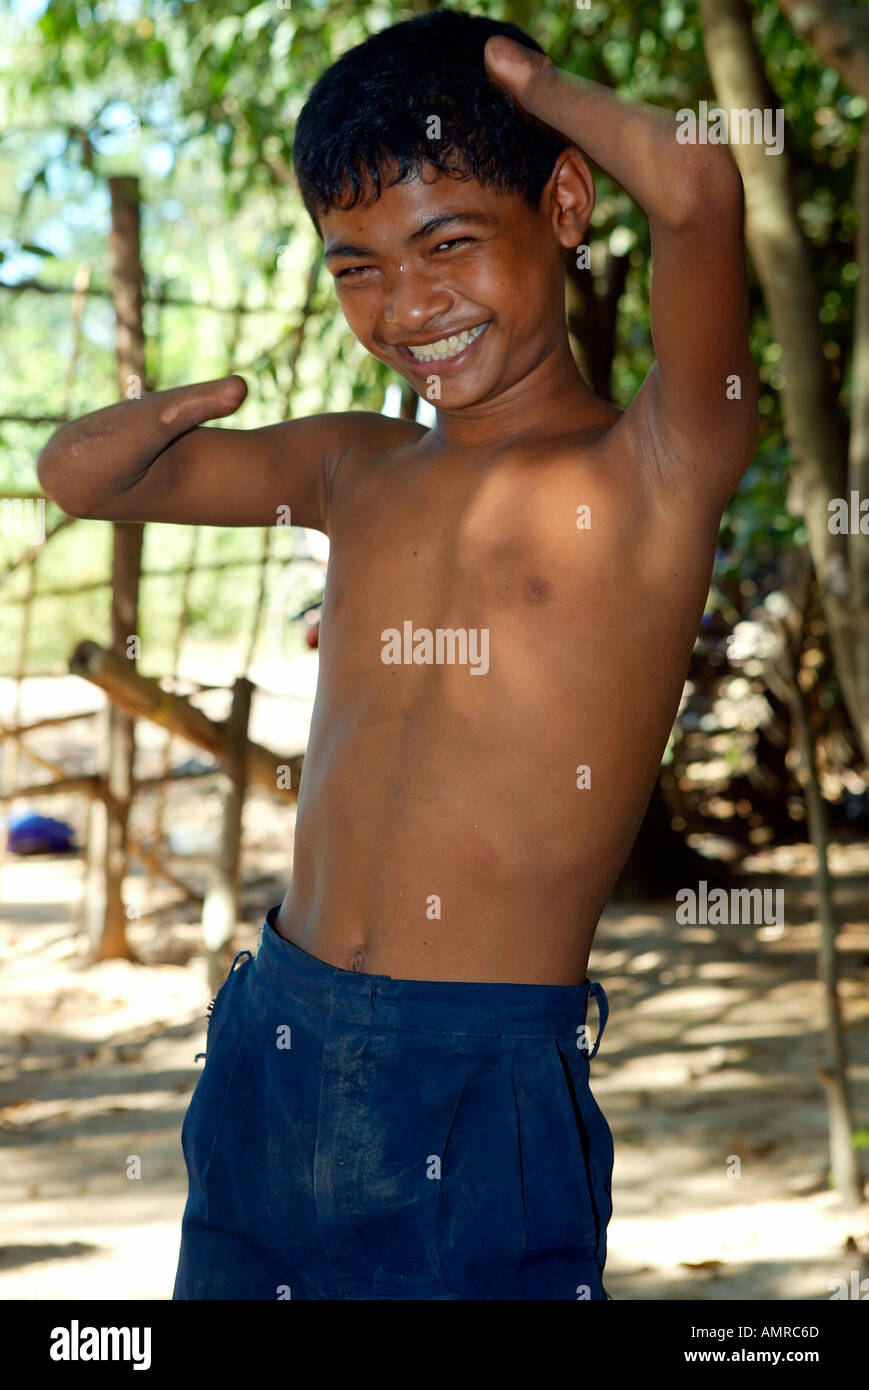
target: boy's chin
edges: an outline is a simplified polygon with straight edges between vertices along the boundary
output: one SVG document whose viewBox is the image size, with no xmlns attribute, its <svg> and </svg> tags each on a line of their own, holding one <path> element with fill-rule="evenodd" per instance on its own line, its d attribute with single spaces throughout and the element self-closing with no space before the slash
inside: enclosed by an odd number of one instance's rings
<svg viewBox="0 0 869 1390">
<path fill-rule="evenodd" d="M 478 387 L 470 382 L 467 377 L 441 377 L 434 368 L 427 378 L 413 373 L 403 374 L 405 379 L 423 399 L 430 400 L 433 405 L 437 405 L 440 400 L 465 399 L 478 394 Z M 433 390 L 437 393 L 434 395 L 428 394 Z"/>
<path fill-rule="evenodd" d="M 425 376 L 409 371 L 401 371 L 401 376 L 413 389 L 418 397 L 436 407 L 457 408 L 474 404 L 488 396 L 492 388 L 491 381 L 482 379 L 482 375 L 468 371 L 442 376 L 437 372 L 437 363 L 432 363 L 430 371 Z"/>
</svg>

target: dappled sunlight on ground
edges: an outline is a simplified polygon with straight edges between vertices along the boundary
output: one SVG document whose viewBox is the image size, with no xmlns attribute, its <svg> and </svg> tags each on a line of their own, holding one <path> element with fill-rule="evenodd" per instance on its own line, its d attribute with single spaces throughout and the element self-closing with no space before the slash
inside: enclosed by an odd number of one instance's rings
<svg viewBox="0 0 869 1390">
<path fill-rule="evenodd" d="M 672 906 L 611 906 L 599 929 L 588 975 L 604 984 L 612 1008 L 600 1051 L 592 1063 L 592 1088 L 615 1136 L 614 1217 L 609 1230 L 608 1290 L 615 1299 L 826 1299 L 833 1279 L 869 1274 L 869 1222 L 866 1211 L 843 1217 L 827 1184 L 826 1112 L 815 1069 L 823 1053 L 820 990 L 814 979 L 816 928 L 810 917 L 810 884 L 792 881 L 786 900 L 796 905 L 782 933 L 770 939 L 757 927 L 677 926 Z M 196 913 L 155 894 L 156 915 L 129 923 L 129 939 L 146 964 L 112 961 L 83 967 L 84 940 L 74 929 L 83 868 L 79 857 L 9 859 L 3 869 L 0 938 L 0 1141 L 2 1148 L 0 1298 L 170 1298 L 186 1187 L 179 1132 L 204 1051 L 208 992 Z M 858 1124 L 869 1124 L 869 926 L 844 878 L 845 923 L 839 938 Z M 248 885 L 236 949 L 255 948 L 262 915 L 286 887 L 277 872 Z M 137 1156 L 142 1176 L 127 1176 Z M 840 875 L 852 867 L 839 855 Z"/>
</svg>

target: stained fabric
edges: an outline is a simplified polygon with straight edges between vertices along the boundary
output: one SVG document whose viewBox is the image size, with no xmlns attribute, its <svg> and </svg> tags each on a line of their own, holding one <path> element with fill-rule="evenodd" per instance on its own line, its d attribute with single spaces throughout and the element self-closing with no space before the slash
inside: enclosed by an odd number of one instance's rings
<svg viewBox="0 0 869 1390">
<path fill-rule="evenodd" d="M 406 980 L 336 969 L 278 935 L 275 904 L 262 924 L 257 953 L 239 952 L 211 1008 L 204 1065 L 184 1120 L 181 1139 L 189 1181 L 174 1299 L 538 1299 L 605 1300 L 606 1227 L 611 1217 L 612 1134 L 590 1090 L 590 1063 L 601 1041 L 609 1008 L 602 985 L 556 986 Z M 592 1051 L 586 1019 L 589 997 L 597 1000 L 600 1026 Z"/>
</svg>

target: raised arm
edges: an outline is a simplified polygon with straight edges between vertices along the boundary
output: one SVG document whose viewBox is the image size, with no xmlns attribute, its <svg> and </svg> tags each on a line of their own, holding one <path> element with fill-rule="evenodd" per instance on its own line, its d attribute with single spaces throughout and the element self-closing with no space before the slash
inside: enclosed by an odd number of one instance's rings
<svg viewBox="0 0 869 1390">
<path fill-rule="evenodd" d="M 757 377 L 748 346 L 749 318 L 743 235 L 743 195 L 740 175 L 726 146 L 678 143 L 678 118 L 663 109 L 624 100 L 608 88 L 563 72 L 547 59 L 500 35 L 486 43 L 486 69 L 532 114 L 558 130 L 622 185 L 645 213 L 650 224 L 652 253 L 651 326 L 656 361 L 625 417 L 625 424 L 643 433 L 652 445 L 662 487 L 706 495 L 716 507 L 725 504 L 754 455 L 757 437 Z"/>
<path fill-rule="evenodd" d="M 353 437 L 355 413 L 320 415 L 249 430 L 203 427 L 203 422 L 233 413 L 245 397 L 247 388 L 241 377 L 234 376 L 148 394 L 140 399 L 119 402 L 62 425 L 38 455 L 37 474 L 46 493 L 71 515 L 117 521 L 155 521 L 222 526 L 266 526 L 279 521 L 326 531 L 330 476 Z"/>
</svg>

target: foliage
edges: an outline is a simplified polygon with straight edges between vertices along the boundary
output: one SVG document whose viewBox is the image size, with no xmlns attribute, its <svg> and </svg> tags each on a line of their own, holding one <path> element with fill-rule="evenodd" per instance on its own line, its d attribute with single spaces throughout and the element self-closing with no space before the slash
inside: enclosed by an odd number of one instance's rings
<svg viewBox="0 0 869 1390">
<path fill-rule="evenodd" d="M 243 427 L 327 409 L 380 408 L 393 373 L 366 354 L 344 326 L 326 275 L 320 273 L 293 389 L 286 360 L 318 243 L 293 188 L 290 161 L 294 120 L 313 81 L 328 63 L 373 31 L 430 7 L 422 0 L 409 4 L 308 0 L 249 4 L 247 0 L 101 0 L 100 4 L 56 0 L 48 6 L 11 11 L 1 22 L 6 64 L 0 99 L 6 132 L 0 144 L 0 217 L 13 231 L 0 245 L 6 284 L 32 277 L 47 285 L 68 286 L 79 264 L 92 266 L 94 287 L 107 288 L 108 174 L 137 173 L 141 181 L 143 250 L 149 292 L 204 306 L 148 306 L 149 375 L 159 387 L 239 369 L 248 379 L 251 394 L 234 422 Z M 847 408 L 855 286 L 854 153 L 863 106 L 798 38 L 773 0 L 756 0 L 755 31 L 771 86 L 784 109 L 803 225 L 811 242 L 829 361 Z M 626 96 L 677 109 L 713 99 L 696 5 L 674 0 L 594 0 L 584 9 L 545 0 L 481 0 L 474 11 L 513 20 L 533 32 L 561 67 L 614 86 Z M 116 398 L 109 299 L 88 298 L 73 371 L 69 295 L 0 291 L 5 331 L 0 342 L 8 408 L 23 415 L 74 415 Z M 788 450 L 782 429 L 779 355 L 757 284 L 752 278 L 752 343 L 762 382 L 759 453 L 725 516 L 710 606 L 731 623 L 774 576 L 779 548 L 806 538 L 787 506 Z M 612 389 L 619 405 L 629 403 L 652 361 L 648 306 L 650 254 L 645 216 L 606 174 L 599 172 L 591 240 L 630 247 L 630 269 L 620 307 Z M 52 427 L 2 424 L 1 486 L 33 490 L 35 454 Z M 251 547 L 252 538 L 237 536 L 231 544 Z"/>
</svg>

